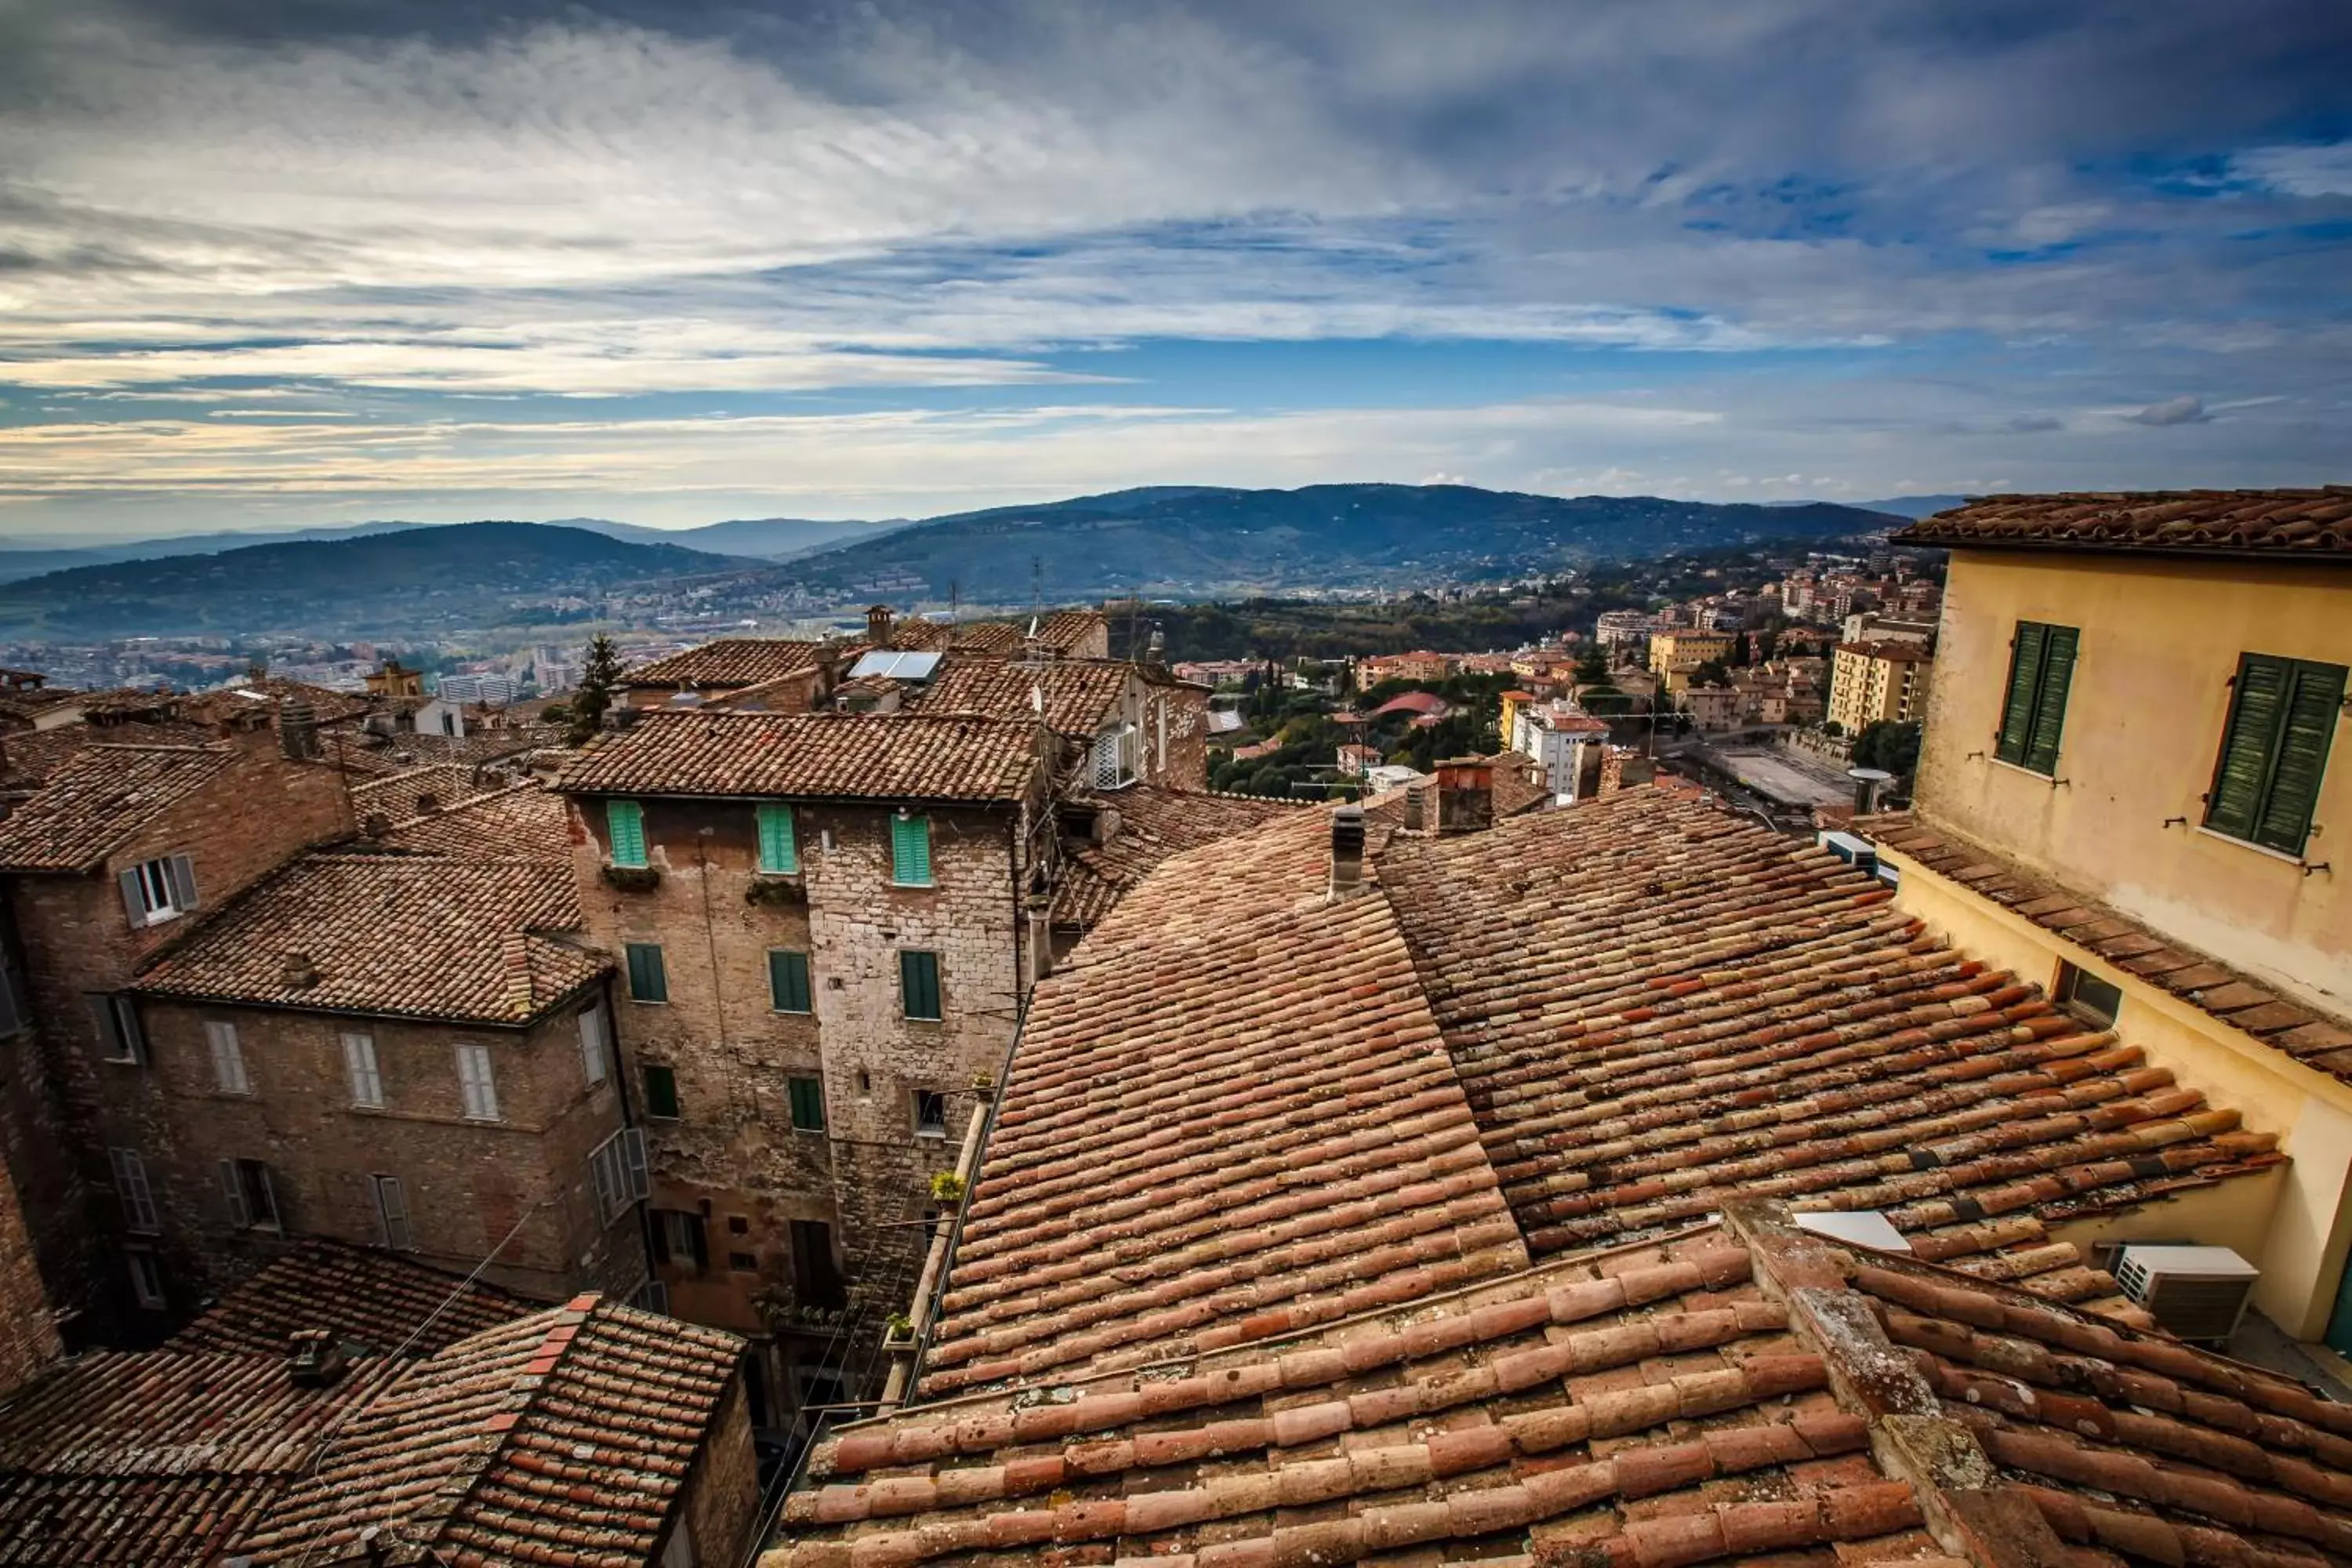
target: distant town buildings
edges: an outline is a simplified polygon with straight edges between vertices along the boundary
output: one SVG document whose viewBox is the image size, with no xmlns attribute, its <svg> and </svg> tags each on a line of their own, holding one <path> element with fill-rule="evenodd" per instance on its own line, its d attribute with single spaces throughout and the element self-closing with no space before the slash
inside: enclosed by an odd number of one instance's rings
<svg viewBox="0 0 2352 1568">
<path fill-rule="evenodd" d="M 1917 722 L 1925 719 L 1934 655 L 1919 642 L 1890 640 L 1837 644 L 1832 658 L 1828 717 L 1850 734 L 1857 734 L 1877 722 Z"/>
</svg>

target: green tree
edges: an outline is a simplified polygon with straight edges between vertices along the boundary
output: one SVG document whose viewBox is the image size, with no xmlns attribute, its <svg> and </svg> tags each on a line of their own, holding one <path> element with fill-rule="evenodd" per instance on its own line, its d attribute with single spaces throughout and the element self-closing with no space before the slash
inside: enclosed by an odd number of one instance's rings
<svg viewBox="0 0 2352 1568">
<path fill-rule="evenodd" d="M 1881 769 L 1900 778 L 1908 777 L 1916 768 L 1921 743 L 1921 727 L 1918 723 L 1882 721 L 1867 726 L 1855 740 L 1852 759 L 1856 766 Z"/>
<path fill-rule="evenodd" d="M 590 643 L 581 685 L 570 704 L 570 722 L 566 740 L 574 746 L 583 744 L 598 731 L 620 684 L 621 669 L 620 658 L 609 637 L 600 633 Z"/>
<path fill-rule="evenodd" d="M 1580 655 L 1573 672 L 1575 681 L 1580 685 L 1606 683 L 1609 676 L 1608 663 L 1601 648 L 1596 642 L 1586 646 Z"/>
</svg>

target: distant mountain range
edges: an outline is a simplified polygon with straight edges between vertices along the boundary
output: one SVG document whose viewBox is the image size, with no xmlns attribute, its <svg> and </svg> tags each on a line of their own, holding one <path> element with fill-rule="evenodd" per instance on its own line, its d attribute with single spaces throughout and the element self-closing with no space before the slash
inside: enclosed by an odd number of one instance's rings
<svg viewBox="0 0 2352 1568">
<path fill-rule="evenodd" d="M 952 585 L 968 603 L 1017 603 L 1030 596 L 1034 560 L 1048 596 L 1066 601 L 1125 594 L 1197 598 L 1303 587 L 1391 586 L 1515 576 L 1594 560 L 1642 558 L 1772 540 L 1831 540 L 1883 532 L 1895 521 L 1887 514 L 1820 502 L 1779 507 L 1594 496 L 1571 499 L 1454 486 L 1347 485 L 1271 490 L 1164 487 L 953 515 L 809 554 L 791 565 L 789 578 L 808 587 L 838 593 L 909 591 L 943 598 Z"/>
<path fill-rule="evenodd" d="M 415 636 L 596 619 L 614 592 L 696 579 L 694 606 L 704 615 L 751 614 L 789 590 L 831 603 L 940 601 L 958 594 L 965 604 L 1024 604 L 1038 590 L 1058 604 L 1128 595 L 1200 599 L 1325 588 L 1410 588 L 1554 572 L 1578 564 L 1772 542 L 1824 542 L 1884 534 L 1895 516 L 1828 503 L 1721 505 L 1638 497 L 1560 498 L 1454 486 L 1325 485 L 1286 491 L 1160 486 L 899 523 L 747 520 L 671 532 L 592 519 L 443 525 L 379 522 L 280 536 L 215 535 L 18 555 L 101 556 L 0 584 L 0 634 L 48 641 L 287 631 L 342 637 Z"/>
<path fill-rule="evenodd" d="M 667 544 L 639 544 L 580 529 L 523 522 L 487 521 L 435 527 L 380 527 L 346 531 L 339 538 L 250 545 L 213 553 L 86 565 L 0 585 L 0 627 L 17 637 L 68 641 L 132 636 L 230 636 L 270 630 L 311 630 L 343 637 L 389 637 L 510 623 L 522 605 L 534 608 L 528 619 L 590 618 L 592 606 L 614 588 L 690 576 L 739 574 L 757 563 Z"/>
<path fill-rule="evenodd" d="M 0 584 L 82 566 L 178 557 L 282 543 L 335 542 L 391 532 L 456 525 L 386 521 L 279 531 L 236 531 L 163 537 L 76 547 L 17 548 L 0 538 Z M 594 518 L 555 519 L 551 525 L 582 530 L 628 542 L 666 545 L 716 553 L 780 561 L 855 536 L 875 536 L 907 524 L 902 521 L 880 522 L 803 520 L 781 518 L 730 521 L 686 530 L 669 531 Z"/>
</svg>

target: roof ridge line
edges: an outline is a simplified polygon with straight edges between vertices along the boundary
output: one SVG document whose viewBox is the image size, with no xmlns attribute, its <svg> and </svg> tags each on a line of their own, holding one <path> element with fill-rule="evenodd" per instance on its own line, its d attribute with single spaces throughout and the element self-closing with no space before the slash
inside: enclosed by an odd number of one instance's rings
<svg viewBox="0 0 2352 1568">
<path fill-rule="evenodd" d="M 462 1486 L 446 1482 L 435 1491 L 434 1500 L 401 1523 L 422 1530 L 422 1543 L 429 1549 L 482 1484 L 516 1430 L 535 1407 L 549 1380 L 563 1363 L 582 1326 L 588 1322 L 604 1299 L 600 1292 L 583 1292 L 541 1316 L 551 1319 L 530 1358 L 510 1384 L 500 1409 L 483 1419 L 478 1427 L 475 1461 L 460 1468 L 451 1479 L 462 1479 Z M 429 1365 L 434 1357 L 415 1363 L 417 1371 Z"/>
</svg>

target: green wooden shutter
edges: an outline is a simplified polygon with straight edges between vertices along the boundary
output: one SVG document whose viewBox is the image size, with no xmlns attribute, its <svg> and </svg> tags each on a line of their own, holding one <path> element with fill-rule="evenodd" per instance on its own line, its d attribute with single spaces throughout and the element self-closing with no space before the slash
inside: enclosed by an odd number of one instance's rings
<svg viewBox="0 0 2352 1568">
<path fill-rule="evenodd" d="M 928 886 L 932 882 L 930 855 L 930 825 L 928 816 L 911 816 L 892 818 L 893 880 L 899 885 Z"/>
<path fill-rule="evenodd" d="M 648 864 L 641 804 L 635 800 L 615 799 L 607 801 L 607 819 L 613 865 L 618 868 L 643 868 Z"/>
<path fill-rule="evenodd" d="M 2347 678 L 2345 667 L 2295 660 L 2284 703 L 2282 727 L 2264 800 L 2252 836 L 2256 843 L 2300 857 L 2308 837 L 2336 724 L 2342 707 Z"/>
<path fill-rule="evenodd" d="M 2219 832 L 2251 840 L 2260 817 L 2285 711 L 2292 670 L 2290 660 L 2249 653 L 2242 657 L 2221 752 L 2206 815 L 2205 825 Z"/>
<path fill-rule="evenodd" d="M 769 952 L 772 1006 L 779 1012 L 804 1014 L 811 1011 L 809 959 L 806 952 L 774 950 Z"/>
<path fill-rule="evenodd" d="M 656 943 L 627 943 L 625 947 L 630 993 L 633 999 L 642 1002 L 667 1002 L 666 966 L 662 948 Z"/>
<path fill-rule="evenodd" d="M 902 950 L 900 953 L 903 1012 L 908 1019 L 935 1021 L 941 1019 L 938 955 L 930 952 Z"/>
<path fill-rule="evenodd" d="M 1995 754 L 2001 761 L 2022 765 L 2031 742 L 2033 700 L 2039 689 L 2047 628 L 2040 623 L 2018 622 L 2012 642 L 2012 659 Z"/>
<path fill-rule="evenodd" d="M 2045 774 L 2054 774 L 2064 721 L 2066 704 L 2079 635 L 2077 628 L 2052 626 L 2043 628 L 2042 666 L 2036 686 L 2029 737 L 2022 766 Z"/>
<path fill-rule="evenodd" d="M 822 1079 L 798 1077 L 788 1079 L 792 1123 L 797 1130 L 823 1131 L 826 1125 Z"/>
<path fill-rule="evenodd" d="M 760 871 L 771 874 L 793 874 L 798 871 L 796 838 L 791 806 L 782 803 L 763 802 L 757 806 L 760 863 Z"/>
</svg>

